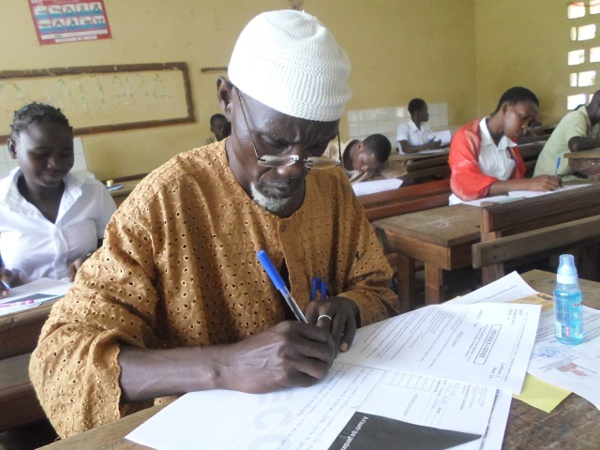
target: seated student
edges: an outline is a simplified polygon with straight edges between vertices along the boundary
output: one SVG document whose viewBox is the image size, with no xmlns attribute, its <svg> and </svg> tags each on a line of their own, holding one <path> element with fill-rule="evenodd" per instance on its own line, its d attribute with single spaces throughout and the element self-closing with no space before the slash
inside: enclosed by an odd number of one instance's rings
<svg viewBox="0 0 600 450">
<path fill-rule="evenodd" d="M 527 129 L 530 122 L 538 115 L 539 102 L 534 93 L 524 87 L 513 87 L 503 94 L 496 109 L 491 116 L 475 120 L 459 129 L 452 139 L 449 156 L 451 175 L 450 183 L 453 193 L 450 198 L 450 204 L 482 198 L 488 196 L 506 194 L 511 191 L 520 190 L 548 191 L 560 187 L 560 178 L 546 175 L 527 179 L 523 178 L 525 171 L 525 165 L 516 145 L 517 138 Z"/>
<path fill-rule="evenodd" d="M 427 150 L 436 149 L 441 147 L 441 140 L 430 140 L 431 129 L 426 123 L 429 119 L 428 107 L 424 100 L 418 98 L 414 98 L 409 102 L 408 109 L 412 119 L 404 123 L 400 124 L 397 130 L 397 140 L 399 143 L 399 154 L 416 153 L 423 150 Z"/>
<path fill-rule="evenodd" d="M 302 11 L 285 10 L 261 13 L 244 28 L 235 45 L 228 67 L 229 80 L 220 77 L 216 85 L 222 109 L 232 124 L 232 135 L 224 141 L 178 155 L 146 177 L 112 217 L 101 249 L 85 262 L 68 294 L 54 306 L 30 362 L 30 377 L 41 403 L 59 435 L 65 437 L 114 420 L 133 409 L 148 406 L 156 398 L 200 390 L 221 389 L 256 393 L 313 385 L 326 376 L 338 352 L 349 349 L 357 327 L 387 318 L 398 312 L 397 298 L 388 287 L 393 273 L 343 170 L 321 157 L 329 143 L 339 132 L 339 123 L 350 94 L 347 82 L 351 67 L 345 52 L 316 18 Z M 288 285 L 309 323 L 292 320 L 291 311 L 255 256 L 263 248 Z M 311 280 L 316 276 L 327 282 L 326 300 L 311 301 Z"/>
<path fill-rule="evenodd" d="M 210 117 L 210 129 L 214 136 L 207 139 L 206 144 L 208 144 L 220 141 L 228 137 L 231 133 L 231 124 L 224 115 L 220 113 L 217 113 Z"/>
<path fill-rule="evenodd" d="M 392 146 L 388 138 L 381 134 L 373 134 L 361 141 L 357 139 L 341 144 L 343 151 L 341 156 L 342 160 L 342 166 L 346 171 L 351 183 L 366 181 L 381 174 L 381 171 L 387 168 Z M 328 147 L 323 155 L 329 158 L 339 160 L 338 142 L 334 141 Z"/>
<path fill-rule="evenodd" d="M 70 173 L 74 163 L 73 132 L 68 120 L 59 109 L 41 103 L 32 103 L 15 112 L 8 142 L 8 150 L 12 158 L 18 161 L 19 167 L 11 171 L 9 175 L 0 181 L 0 253 L 3 264 L 4 280 L 14 286 L 44 277 L 73 280 L 76 272 L 88 254 L 97 249 L 104 235 L 105 227 L 116 208 L 114 201 L 105 187 L 97 180 Z"/>
<path fill-rule="evenodd" d="M 581 105 L 563 117 L 551 135 L 538 157 L 534 171 L 534 176 L 545 174 L 567 175 L 574 172 L 568 165 L 568 159 L 562 157 L 566 153 L 592 149 L 600 147 L 600 138 L 597 125 L 600 121 L 600 91 L 596 91 L 588 105 Z M 556 165 L 559 157 L 561 160 L 557 171 Z"/>
</svg>

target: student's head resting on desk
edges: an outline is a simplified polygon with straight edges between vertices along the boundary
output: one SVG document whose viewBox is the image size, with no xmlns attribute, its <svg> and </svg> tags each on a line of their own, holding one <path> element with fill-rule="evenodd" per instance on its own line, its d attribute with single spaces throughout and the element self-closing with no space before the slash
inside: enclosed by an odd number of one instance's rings
<svg viewBox="0 0 600 450">
<path fill-rule="evenodd" d="M 343 154 L 343 167 L 348 171 L 356 171 L 360 172 L 377 171 L 383 168 L 386 164 L 391 153 L 391 143 L 387 137 L 381 134 L 374 134 L 367 137 L 363 140 L 354 140 L 349 143 Z"/>
<path fill-rule="evenodd" d="M 229 80 L 221 76 L 217 82 L 218 96 L 223 112 L 232 125 L 232 134 L 225 144 L 230 166 L 237 181 L 256 203 L 280 217 L 288 217 L 303 204 L 305 189 L 305 178 L 309 172 L 312 159 L 321 157 L 330 141 L 338 136 L 340 119 L 351 94 L 346 81 L 350 72 L 350 64 L 346 54 L 333 37 L 315 18 L 303 12 L 287 10 L 274 14 L 258 16 L 245 27 L 235 45 L 228 69 Z M 317 159 L 316 168 L 328 164 Z M 291 30 L 293 38 L 286 36 Z"/>
</svg>

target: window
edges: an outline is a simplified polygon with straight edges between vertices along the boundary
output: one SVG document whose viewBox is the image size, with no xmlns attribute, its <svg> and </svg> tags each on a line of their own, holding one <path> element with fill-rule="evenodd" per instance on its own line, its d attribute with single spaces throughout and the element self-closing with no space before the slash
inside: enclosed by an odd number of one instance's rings
<svg viewBox="0 0 600 450">
<path fill-rule="evenodd" d="M 594 88 L 597 72 L 600 68 L 597 63 L 600 63 L 600 0 L 588 0 L 586 1 L 572 1 L 567 6 L 567 17 L 572 23 L 570 29 L 570 40 L 572 46 L 567 55 L 567 64 L 575 70 L 570 73 L 569 79 L 570 93 L 567 99 L 567 108 L 571 110 L 580 105 L 587 103 Z"/>
</svg>

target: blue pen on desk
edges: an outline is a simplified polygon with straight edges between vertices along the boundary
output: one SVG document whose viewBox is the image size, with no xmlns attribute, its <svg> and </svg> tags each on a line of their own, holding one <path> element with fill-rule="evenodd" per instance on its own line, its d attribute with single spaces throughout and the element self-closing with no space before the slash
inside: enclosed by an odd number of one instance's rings
<svg viewBox="0 0 600 450">
<path fill-rule="evenodd" d="M 561 162 L 561 158 L 560 155 L 557 159 L 555 171 L 554 177 L 555 175 L 555 178 L 558 174 L 559 167 Z"/>
<path fill-rule="evenodd" d="M 299 322 L 309 323 L 306 318 L 298 306 L 285 284 L 279 273 L 264 250 L 262 250 L 257 253 L 258 258 L 274 285 L 279 290 Z"/>
</svg>

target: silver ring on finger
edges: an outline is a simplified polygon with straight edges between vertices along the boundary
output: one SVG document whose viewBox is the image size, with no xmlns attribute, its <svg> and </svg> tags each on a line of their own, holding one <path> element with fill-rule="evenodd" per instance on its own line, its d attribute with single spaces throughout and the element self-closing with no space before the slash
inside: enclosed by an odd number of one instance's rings
<svg viewBox="0 0 600 450">
<path fill-rule="evenodd" d="M 319 316 L 317 321 L 320 321 L 322 319 L 329 319 L 332 323 L 332 319 L 333 320 L 331 316 L 324 314 L 323 314 Z"/>
</svg>

